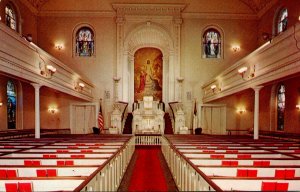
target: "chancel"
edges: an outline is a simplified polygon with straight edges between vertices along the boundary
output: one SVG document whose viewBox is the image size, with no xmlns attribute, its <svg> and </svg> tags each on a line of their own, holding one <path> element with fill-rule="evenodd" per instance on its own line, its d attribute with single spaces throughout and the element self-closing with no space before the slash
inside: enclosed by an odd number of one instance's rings
<svg viewBox="0 0 300 192">
<path fill-rule="evenodd" d="M 300 191 L 300 0 L 119 0 L 0 0 L 0 191 L 9 192 L 56 191 Z"/>
<path fill-rule="evenodd" d="M 132 130 L 134 134 L 145 134 L 143 133 L 152 134 L 164 134 L 164 128 L 165 130 L 164 121 L 164 112 L 162 108 L 159 104 L 159 101 L 153 101 L 153 96 L 143 96 L 143 101 L 139 101 L 138 103 L 140 107 L 134 110 L 133 113 Z"/>
</svg>

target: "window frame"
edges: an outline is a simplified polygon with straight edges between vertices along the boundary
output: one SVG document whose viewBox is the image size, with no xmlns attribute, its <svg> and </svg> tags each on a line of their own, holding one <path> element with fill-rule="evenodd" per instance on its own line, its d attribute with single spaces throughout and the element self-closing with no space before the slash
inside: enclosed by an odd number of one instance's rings
<svg viewBox="0 0 300 192">
<path fill-rule="evenodd" d="M 284 124 L 285 117 L 284 119 L 285 114 L 286 104 L 286 86 L 282 83 L 281 83 L 277 86 L 276 93 L 276 125 L 276 131 L 284 131 Z M 282 112 L 279 111 L 280 106 L 283 102 L 283 108 Z M 282 102 L 279 95 L 281 94 L 285 97 L 284 98 Z M 283 87 L 284 89 L 281 93 L 281 89 Z M 278 123 L 283 122 L 280 124 Z M 283 114 L 280 114 L 281 112 Z"/>
<path fill-rule="evenodd" d="M 278 35 L 287 30 L 288 26 L 288 9 L 285 7 L 284 7 L 279 10 L 277 15 L 276 16 L 275 23 L 275 27 L 276 35 Z M 285 13 L 286 11 L 286 17 L 283 19 L 282 19 Z"/>
<path fill-rule="evenodd" d="M 222 30 L 221 30 L 214 26 L 207 26 L 203 31 L 201 39 L 202 37 L 202 58 L 207 59 L 218 59 L 222 58 L 224 54 L 223 53 L 223 35 Z M 218 43 L 214 43 L 214 44 L 218 44 L 218 50 L 219 48 L 218 54 L 214 57 L 208 57 L 206 53 L 207 47 L 206 37 L 208 32 L 213 32 L 218 34 Z"/>
<path fill-rule="evenodd" d="M 92 26 L 91 26 L 87 24 L 82 24 L 78 26 L 74 29 L 73 38 L 73 45 L 74 43 L 73 50 L 73 56 L 80 57 L 94 57 L 96 52 L 96 48 L 95 41 L 96 43 L 95 36 L 95 31 Z M 88 55 L 80 55 L 80 53 L 78 50 L 78 42 L 92 42 L 93 50 L 92 49 L 92 54 Z M 84 30 L 85 28 L 89 30 L 91 33 L 92 37 L 92 41 L 78 41 L 78 36 L 81 30 Z"/>
</svg>

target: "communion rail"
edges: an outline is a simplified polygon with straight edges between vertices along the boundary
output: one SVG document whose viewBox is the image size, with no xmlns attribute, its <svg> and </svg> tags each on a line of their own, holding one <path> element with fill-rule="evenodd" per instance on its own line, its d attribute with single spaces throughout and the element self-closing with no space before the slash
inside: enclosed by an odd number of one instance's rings
<svg viewBox="0 0 300 192">
<path fill-rule="evenodd" d="M 162 136 L 159 134 L 136 134 L 135 137 L 135 145 L 144 145 L 142 146 L 149 145 L 161 145 L 161 140 Z"/>
</svg>

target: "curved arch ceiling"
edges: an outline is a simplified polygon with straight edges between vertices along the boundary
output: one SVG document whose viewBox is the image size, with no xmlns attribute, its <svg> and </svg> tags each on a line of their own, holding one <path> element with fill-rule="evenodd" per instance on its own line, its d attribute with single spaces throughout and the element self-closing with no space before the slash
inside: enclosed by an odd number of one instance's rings
<svg viewBox="0 0 300 192">
<path fill-rule="evenodd" d="M 211 1 L 203 0 L 175 0 L 171 3 L 177 4 L 175 3 L 183 3 L 188 5 L 186 10 L 193 12 L 195 8 L 193 7 L 198 7 L 198 12 L 201 12 L 205 10 L 208 12 L 213 12 L 215 11 L 212 7 L 219 10 L 222 8 L 227 12 L 226 7 L 229 9 L 231 8 L 231 13 L 235 13 L 246 12 L 248 7 L 248 13 L 250 13 L 258 15 L 262 11 L 269 8 L 279 0 L 225 0 L 227 1 L 221 0 L 209 0 Z M 112 10 L 111 5 L 113 3 L 128 3 L 128 1 L 120 0 L 115 1 L 111 0 L 77 0 L 25 0 L 39 12 L 44 10 L 55 10 L 59 11 L 68 9 L 77 10 L 89 10 L 87 5 L 91 8 L 96 8 L 99 10 L 105 10 L 109 9 Z M 166 4 L 170 2 L 169 0 L 164 1 L 162 0 L 144 0 L 143 3 L 166 3 Z M 141 3 L 141 0 L 131 0 L 130 3 Z"/>
</svg>

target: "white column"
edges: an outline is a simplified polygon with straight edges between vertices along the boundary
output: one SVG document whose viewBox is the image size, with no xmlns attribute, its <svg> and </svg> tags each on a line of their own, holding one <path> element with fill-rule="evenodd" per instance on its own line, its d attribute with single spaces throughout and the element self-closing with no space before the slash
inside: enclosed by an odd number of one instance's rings
<svg viewBox="0 0 300 192">
<path fill-rule="evenodd" d="M 34 87 L 35 91 L 35 137 L 36 139 L 40 138 L 40 95 L 39 90 L 41 86 L 40 84 L 32 83 L 30 84 Z"/>
<path fill-rule="evenodd" d="M 254 128 L 253 132 L 254 130 L 253 137 L 254 135 L 254 140 L 257 140 L 259 137 L 259 93 L 260 89 L 264 86 L 256 86 L 258 87 L 253 87 L 253 88 L 255 92 L 254 110 Z"/>
<path fill-rule="evenodd" d="M 179 84 L 178 97 L 178 101 L 181 102 L 182 102 L 182 93 L 183 92 L 182 88 L 183 90 L 182 86 L 184 78 L 182 77 L 178 77 L 177 80 Z"/>
<path fill-rule="evenodd" d="M 119 101 L 118 84 L 121 78 L 119 77 L 115 77 L 113 78 L 114 82 L 114 101 L 117 102 Z"/>
</svg>

